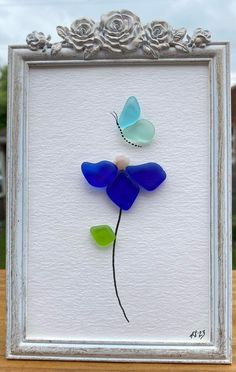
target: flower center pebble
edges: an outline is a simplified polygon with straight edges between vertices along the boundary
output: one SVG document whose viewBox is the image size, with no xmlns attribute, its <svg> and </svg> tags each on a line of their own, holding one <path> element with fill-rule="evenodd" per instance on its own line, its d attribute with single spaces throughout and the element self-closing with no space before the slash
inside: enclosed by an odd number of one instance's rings
<svg viewBox="0 0 236 372">
<path fill-rule="evenodd" d="M 130 161 L 129 160 L 128 158 L 122 155 L 120 155 L 116 157 L 114 162 L 115 162 L 116 165 L 119 170 L 123 170 L 128 166 Z"/>
</svg>

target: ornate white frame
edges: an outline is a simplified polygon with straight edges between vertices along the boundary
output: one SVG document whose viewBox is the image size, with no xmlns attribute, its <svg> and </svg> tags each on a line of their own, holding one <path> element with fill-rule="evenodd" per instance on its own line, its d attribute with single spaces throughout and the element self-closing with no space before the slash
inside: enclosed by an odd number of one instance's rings
<svg viewBox="0 0 236 372">
<path fill-rule="evenodd" d="M 70 29 L 58 27 L 58 32 L 65 42 L 53 44 L 41 33 L 34 32 L 27 37 L 28 46 L 10 46 L 9 51 L 8 147 L 7 239 L 7 357 L 15 359 L 40 359 L 145 362 L 219 363 L 231 363 L 231 147 L 229 61 L 229 43 L 210 42 L 210 32 L 199 29 L 184 42 L 185 29 L 173 31 L 166 22 L 155 21 L 144 27 L 140 24 L 139 18 L 127 11 L 112 12 L 102 18 L 100 25 L 95 25 L 92 20 L 84 19 L 75 21 Z M 211 294 L 212 328 L 210 344 L 180 344 L 176 343 L 140 344 L 81 343 L 56 341 L 48 342 L 28 340 L 25 334 L 25 317 L 24 312 L 25 288 L 24 252 L 26 233 L 24 223 L 24 179 L 27 175 L 24 168 L 25 148 L 24 144 L 25 126 L 27 119 L 26 99 L 27 95 L 27 79 L 29 66 L 68 65 L 108 65 L 140 64 L 193 64 L 204 63 L 208 65 L 211 91 L 211 245 Z M 132 47 L 123 49 L 123 40 L 118 34 L 122 28 L 128 27 L 126 38 L 130 38 Z M 117 38 L 114 51 L 110 47 L 109 35 L 104 30 L 109 24 Z M 91 36 L 85 37 L 86 31 Z M 181 44 L 176 47 L 175 43 Z M 70 41 L 74 40 L 75 45 Z"/>
</svg>

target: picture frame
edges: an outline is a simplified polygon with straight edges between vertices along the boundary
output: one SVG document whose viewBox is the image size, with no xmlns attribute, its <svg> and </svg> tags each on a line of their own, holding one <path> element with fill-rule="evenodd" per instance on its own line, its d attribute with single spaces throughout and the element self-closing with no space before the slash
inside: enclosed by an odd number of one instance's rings
<svg viewBox="0 0 236 372">
<path fill-rule="evenodd" d="M 35 31 L 27 36 L 27 46 L 9 46 L 7 191 L 7 358 L 22 359 L 132 362 L 231 363 L 231 152 L 229 46 L 228 42 L 211 42 L 209 31 L 198 29 L 190 37 L 184 28 L 174 30 L 167 22 L 157 21 L 142 26 L 139 18 L 130 11 L 111 11 L 102 17 L 99 24 L 85 17 L 75 21 L 70 28 L 58 26 L 57 31 L 63 41 L 52 44 L 49 37 Z M 166 170 L 167 178 L 159 190 L 152 193 L 140 193 L 134 209 L 123 213 L 120 221 L 117 210 L 104 193 L 92 189 L 86 182 L 80 168 L 83 162 L 113 161 L 117 154 L 126 155 L 133 164 L 157 161 Z M 128 96 L 137 96 L 144 116 L 156 126 L 156 137 L 150 145 L 139 149 L 124 141 L 114 119 L 109 113 L 115 110 L 119 116 Z M 112 286 L 111 248 L 97 248 L 89 235 L 89 229 L 92 223 L 100 224 L 107 223 L 120 229 L 117 238 L 116 259 L 116 297 Z M 124 317 L 124 298 L 129 315 L 129 324 Z"/>
</svg>

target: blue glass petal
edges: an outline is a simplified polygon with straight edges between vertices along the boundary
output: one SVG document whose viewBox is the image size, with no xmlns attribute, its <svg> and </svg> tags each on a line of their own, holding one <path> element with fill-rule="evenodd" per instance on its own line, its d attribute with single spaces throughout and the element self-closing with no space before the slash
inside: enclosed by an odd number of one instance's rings
<svg viewBox="0 0 236 372">
<path fill-rule="evenodd" d="M 147 163 L 135 166 L 127 166 L 126 171 L 131 178 L 144 188 L 149 191 L 151 191 L 157 188 L 166 178 L 166 174 L 162 167 L 159 164 L 153 162 Z"/>
<path fill-rule="evenodd" d="M 131 180 L 125 172 L 126 171 L 120 171 L 119 173 L 113 182 L 109 185 L 108 186 L 106 190 L 109 197 L 115 204 L 121 208 L 121 209 L 126 210 L 130 209 L 130 208 L 134 202 L 138 194 L 140 189 L 138 185 Z"/>
<path fill-rule="evenodd" d="M 81 166 L 81 169 L 84 176 L 88 182 L 90 184 L 95 187 L 104 187 L 106 186 L 114 180 L 118 172 L 118 167 L 117 169 L 116 165 L 111 162 L 104 160 L 97 163 L 83 162 Z"/>
<path fill-rule="evenodd" d="M 120 115 L 118 121 L 121 129 L 123 129 L 129 127 L 129 126 L 134 124 L 139 119 L 140 115 L 140 107 L 136 97 L 132 96 L 128 98 Z"/>
</svg>

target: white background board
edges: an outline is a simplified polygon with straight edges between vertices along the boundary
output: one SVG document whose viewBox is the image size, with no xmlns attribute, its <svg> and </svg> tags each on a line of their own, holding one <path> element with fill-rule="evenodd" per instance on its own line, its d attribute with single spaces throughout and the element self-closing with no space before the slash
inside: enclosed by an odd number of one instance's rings
<svg viewBox="0 0 236 372">
<path fill-rule="evenodd" d="M 118 66 L 30 68 L 28 94 L 28 201 L 29 205 L 28 220 L 26 337 L 30 339 L 55 340 L 75 340 L 126 342 L 132 341 L 147 342 L 192 342 L 189 336 L 193 330 L 206 330 L 206 336 L 197 342 L 207 342 L 210 338 L 210 140 L 210 109 L 207 65 L 201 64 L 186 65 Z M 159 163 L 166 170 L 167 179 L 159 189 L 151 193 L 142 192 L 129 212 L 123 212 L 117 241 L 116 258 L 117 282 L 121 299 L 130 320 L 129 325 L 125 320 L 118 305 L 113 286 L 111 259 L 111 248 L 102 249 L 96 248 L 89 235 L 91 225 L 108 224 L 114 228 L 118 217 L 118 210 L 107 197 L 104 191 L 90 187 L 83 178 L 80 168 L 82 161 L 113 160 L 119 154 L 128 155 L 131 165 L 152 161 Z M 142 149 L 134 148 L 123 142 L 110 111 L 120 112 L 129 95 L 135 95 L 139 100 L 144 117 L 155 124 L 157 135 L 152 144 Z"/>
</svg>

